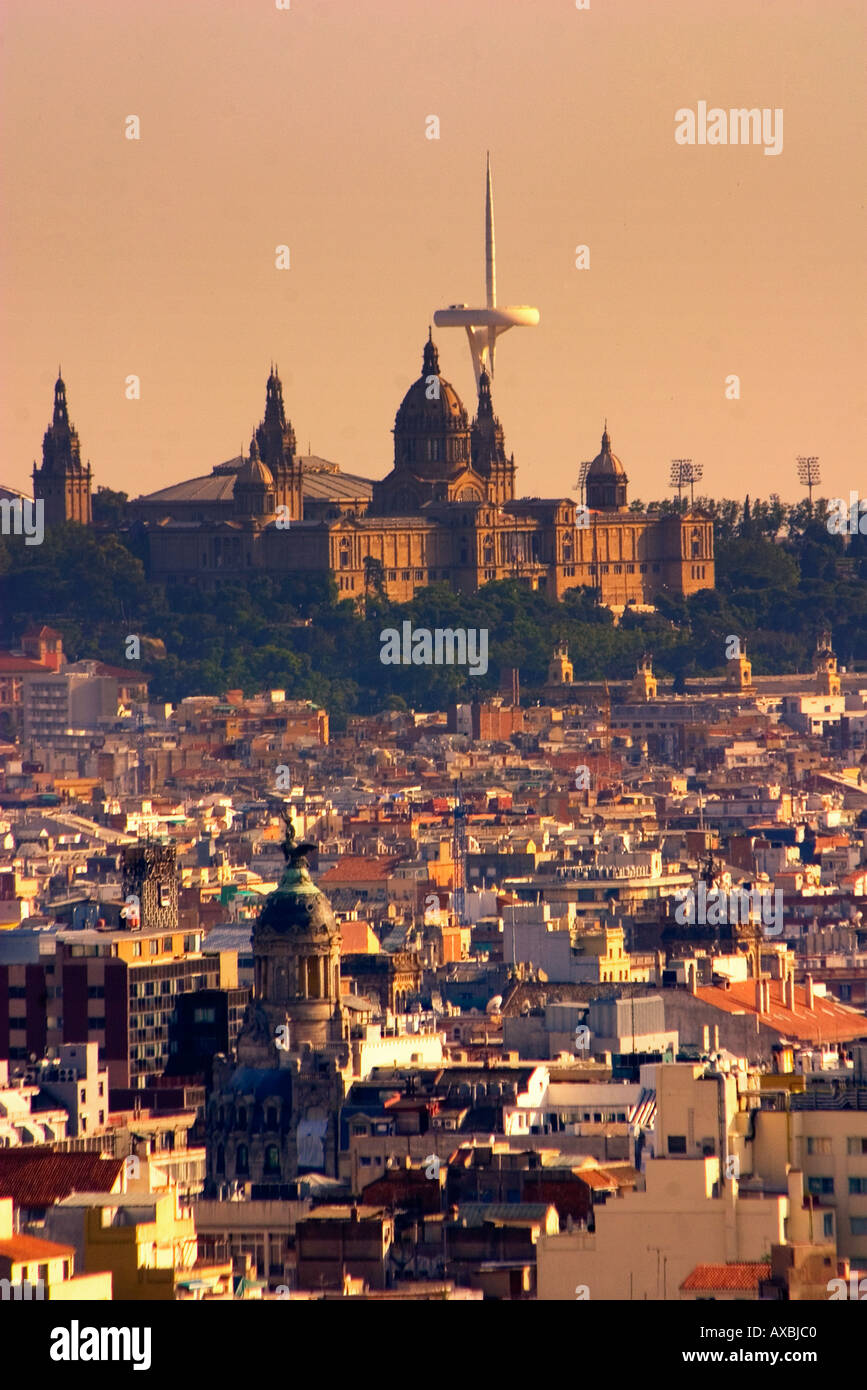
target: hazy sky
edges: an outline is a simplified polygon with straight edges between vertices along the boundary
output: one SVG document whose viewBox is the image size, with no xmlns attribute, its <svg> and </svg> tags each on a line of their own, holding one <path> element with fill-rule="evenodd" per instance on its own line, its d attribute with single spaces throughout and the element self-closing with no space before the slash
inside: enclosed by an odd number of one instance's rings
<svg viewBox="0 0 867 1390">
<path fill-rule="evenodd" d="M 484 302 L 484 150 L 493 155 L 499 302 L 538 305 L 540 327 L 512 330 L 499 341 L 493 400 L 518 464 L 518 494 L 568 495 L 581 462 L 597 453 L 604 415 L 636 497 L 666 496 L 670 458 L 689 455 L 704 465 L 703 492 L 796 496 L 795 455 L 819 454 L 825 495 L 865 493 L 865 10 L 860 0 L 591 0 L 587 11 L 566 0 L 299 0 L 284 12 L 269 0 L 5 0 L 0 11 L 0 116 L 2 120 L 2 482 L 25 488 L 50 416 L 56 365 L 62 363 L 73 418 L 97 482 L 138 494 L 201 473 L 241 450 L 262 415 L 270 360 L 277 359 L 299 446 L 377 478 L 391 468 L 394 413 L 416 375 L 432 311 L 455 301 Z M 783 152 L 768 157 L 761 146 L 677 145 L 674 112 L 698 106 L 783 108 Z M 473 412 L 475 385 L 463 330 L 435 330 L 442 370 Z M 141 400 L 125 400 L 127 375 L 141 377 Z M 275 269 L 277 244 L 290 246 L 291 270 Z M 575 269 L 576 245 L 590 246 L 590 270 Z M 127 116 L 140 117 L 141 140 L 124 138 Z M 741 400 L 725 399 L 728 375 L 739 375 Z M 424 138 L 427 116 L 439 116 L 440 140 Z"/>
</svg>

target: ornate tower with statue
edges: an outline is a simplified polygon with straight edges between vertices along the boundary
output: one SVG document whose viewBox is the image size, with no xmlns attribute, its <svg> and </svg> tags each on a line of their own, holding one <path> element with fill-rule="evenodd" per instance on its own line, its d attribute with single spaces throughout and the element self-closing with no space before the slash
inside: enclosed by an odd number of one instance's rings
<svg viewBox="0 0 867 1390">
<path fill-rule="evenodd" d="M 331 905 L 310 878 L 307 857 L 316 846 L 296 839 L 289 814 L 283 810 L 285 870 L 277 887 L 267 898 L 253 931 L 254 989 L 238 1039 L 236 1059 L 216 1058 L 213 1089 L 207 1106 L 207 1193 L 224 1193 L 251 1183 L 262 1194 L 285 1195 L 285 1186 L 307 1171 L 337 1176 L 338 1141 L 337 1119 L 350 1069 L 349 1025 L 340 1001 L 340 935 Z"/>
<path fill-rule="evenodd" d="M 318 1048 L 330 1043 L 339 1043 L 346 1034 L 340 999 L 340 939 L 338 926 L 328 899 L 312 882 L 306 857 L 316 848 L 311 842 L 297 842 L 288 812 L 283 813 L 286 833 L 283 844 L 285 868 L 277 889 L 268 896 L 253 931 L 254 995 L 250 1008 L 260 1025 L 262 1015 L 268 1020 L 269 1039 L 276 1037 L 278 1027 L 289 1031 L 279 1034 L 285 1051 L 298 1050 L 305 1044 Z M 255 1061 L 243 1028 L 238 1041 L 238 1061 Z"/>
</svg>

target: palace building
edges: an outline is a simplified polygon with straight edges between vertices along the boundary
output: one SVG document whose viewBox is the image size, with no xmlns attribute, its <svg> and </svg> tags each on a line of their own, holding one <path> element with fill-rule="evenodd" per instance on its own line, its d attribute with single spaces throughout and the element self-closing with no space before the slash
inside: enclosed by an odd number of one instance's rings
<svg viewBox="0 0 867 1390">
<path fill-rule="evenodd" d="M 628 510 L 626 469 L 614 453 L 607 428 L 586 477 L 586 506 L 567 498 L 516 497 L 516 464 L 506 450 L 503 428 L 493 409 L 489 374 L 480 371 L 476 416 L 471 420 L 454 387 L 440 373 L 437 348 L 429 334 L 423 350 L 421 372 L 402 400 L 395 419 L 393 467 L 379 482 L 344 473 L 333 462 L 298 455 L 294 430 L 286 417 L 280 379 L 274 367 L 267 381 L 264 419 L 252 435 L 249 454 L 217 465 L 208 473 L 133 500 L 128 510 L 147 532 L 150 575 L 155 579 L 205 584 L 253 571 L 332 574 L 341 596 L 359 599 L 380 586 L 392 601 L 407 601 L 418 588 L 442 581 L 463 592 L 474 592 L 489 581 L 514 578 L 558 600 L 572 587 L 590 587 L 611 607 L 652 603 L 658 592 L 685 595 L 714 586 L 712 518 L 697 510 L 673 516 Z"/>
</svg>

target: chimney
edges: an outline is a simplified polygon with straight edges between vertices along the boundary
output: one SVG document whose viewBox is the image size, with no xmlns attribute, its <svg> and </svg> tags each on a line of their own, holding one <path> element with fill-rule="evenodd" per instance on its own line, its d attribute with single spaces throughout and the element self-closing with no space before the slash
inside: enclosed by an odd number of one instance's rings
<svg viewBox="0 0 867 1390">
<path fill-rule="evenodd" d="M 813 979 L 812 975 L 808 973 L 805 978 L 806 1002 L 806 1006 L 811 1012 L 814 1008 L 814 994 Z"/>
</svg>

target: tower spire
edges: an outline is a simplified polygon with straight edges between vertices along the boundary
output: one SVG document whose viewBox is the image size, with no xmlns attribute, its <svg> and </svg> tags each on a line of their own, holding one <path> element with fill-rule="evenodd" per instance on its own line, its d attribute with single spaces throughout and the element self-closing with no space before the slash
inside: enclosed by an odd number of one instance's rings
<svg viewBox="0 0 867 1390">
<path fill-rule="evenodd" d="M 486 308 L 491 309 L 496 308 L 495 239 L 492 182 L 490 155 L 488 150 L 486 157 L 486 188 L 485 233 L 486 283 Z M 491 361 L 493 358 L 493 344 L 491 344 L 490 351 Z"/>
<path fill-rule="evenodd" d="M 434 321 L 438 327 L 463 327 L 467 333 L 477 386 L 484 365 L 490 377 L 494 376 L 495 343 L 498 336 L 512 326 L 536 326 L 539 321 L 539 310 L 527 305 L 497 306 L 493 193 L 490 151 L 486 151 L 485 225 L 485 307 L 454 305 L 434 313 Z"/>
</svg>

